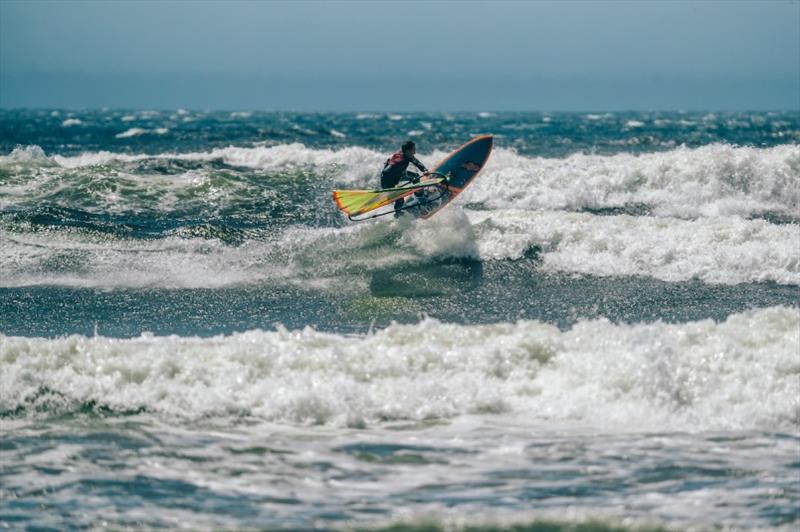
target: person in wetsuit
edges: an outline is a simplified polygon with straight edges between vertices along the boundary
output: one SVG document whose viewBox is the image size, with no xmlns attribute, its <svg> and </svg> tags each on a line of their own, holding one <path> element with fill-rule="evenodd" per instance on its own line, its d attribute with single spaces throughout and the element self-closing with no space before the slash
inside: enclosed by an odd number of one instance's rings
<svg viewBox="0 0 800 532">
<path fill-rule="evenodd" d="M 413 172 L 407 172 L 408 164 L 413 164 L 423 173 L 428 171 L 426 167 L 415 157 L 416 147 L 414 141 L 408 140 L 402 144 L 401 151 L 395 153 L 385 162 L 383 170 L 381 174 L 381 188 L 391 188 L 397 186 L 401 180 L 416 182 L 419 180 L 420 175 Z M 401 198 L 394 203 L 395 215 L 399 215 L 405 200 Z"/>
</svg>

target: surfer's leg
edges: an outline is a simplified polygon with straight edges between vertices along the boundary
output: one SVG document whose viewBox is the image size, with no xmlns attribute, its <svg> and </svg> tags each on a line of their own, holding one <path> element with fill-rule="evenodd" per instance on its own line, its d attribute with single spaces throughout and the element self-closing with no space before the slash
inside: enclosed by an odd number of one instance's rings
<svg viewBox="0 0 800 532">
<path fill-rule="evenodd" d="M 400 199 L 394 202 L 394 206 L 395 212 L 394 216 L 397 217 L 401 216 L 403 213 L 402 209 L 404 204 L 405 203 L 404 198 L 400 198 Z"/>
</svg>

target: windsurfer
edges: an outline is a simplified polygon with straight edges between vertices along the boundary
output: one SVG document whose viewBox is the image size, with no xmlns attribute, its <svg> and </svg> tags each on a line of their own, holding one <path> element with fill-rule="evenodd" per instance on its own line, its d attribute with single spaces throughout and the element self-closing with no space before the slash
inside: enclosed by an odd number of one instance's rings
<svg viewBox="0 0 800 532">
<path fill-rule="evenodd" d="M 415 157 L 416 149 L 415 142 L 408 140 L 401 145 L 401 150 L 393 154 L 385 163 L 382 171 L 380 180 L 382 189 L 391 188 L 397 186 L 402 179 L 416 183 L 419 179 L 420 175 L 414 172 L 407 171 L 409 164 L 413 164 L 423 173 L 428 171 L 426 167 Z M 399 215 L 404 203 L 404 199 L 402 198 L 394 202 L 395 216 Z"/>
</svg>

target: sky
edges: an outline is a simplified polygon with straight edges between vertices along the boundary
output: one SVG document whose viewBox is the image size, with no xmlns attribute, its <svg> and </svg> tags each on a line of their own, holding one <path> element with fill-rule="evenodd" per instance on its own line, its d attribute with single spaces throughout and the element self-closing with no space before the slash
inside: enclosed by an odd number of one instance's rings
<svg viewBox="0 0 800 532">
<path fill-rule="evenodd" d="M 800 0 L 724 1 L 401 1 L 368 2 L 364 1 L 97 1 L 0 0 L 0 107 L 89 108 L 244 109 L 326 111 L 621 110 L 800 110 Z"/>
</svg>

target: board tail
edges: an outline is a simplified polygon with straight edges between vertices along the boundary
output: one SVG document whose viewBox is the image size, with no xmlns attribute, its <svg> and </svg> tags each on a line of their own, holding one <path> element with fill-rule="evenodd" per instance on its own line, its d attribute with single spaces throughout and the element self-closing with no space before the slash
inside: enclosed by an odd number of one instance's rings
<svg viewBox="0 0 800 532">
<path fill-rule="evenodd" d="M 434 186 L 444 181 L 444 178 L 437 178 L 414 184 L 409 184 L 401 187 L 378 190 L 333 190 L 333 198 L 336 203 L 338 208 L 350 216 L 356 216 L 361 215 L 390 204 L 400 199 L 408 196 L 412 194 L 416 191 L 427 187 Z"/>
</svg>

